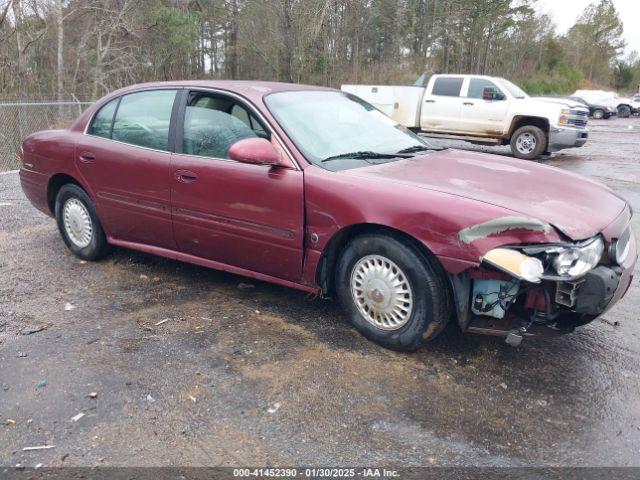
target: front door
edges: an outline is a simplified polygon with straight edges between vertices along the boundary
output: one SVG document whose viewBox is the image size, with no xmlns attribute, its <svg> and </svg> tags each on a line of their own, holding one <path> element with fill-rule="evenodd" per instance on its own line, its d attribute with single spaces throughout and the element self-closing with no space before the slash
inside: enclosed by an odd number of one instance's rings
<svg viewBox="0 0 640 480">
<path fill-rule="evenodd" d="M 502 135 L 505 125 L 505 120 L 509 105 L 509 100 L 502 90 L 494 82 L 489 79 L 478 77 L 471 77 L 468 83 L 466 95 L 464 99 L 460 123 L 463 129 L 471 134 L 481 136 L 489 136 L 493 137 Z M 483 92 L 486 88 L 498 93 L 503 94 L 503 99 L 483 100 Z"/>
<path fill-rule="evenodd" d="M 174 230 L 178 249 L 184 253 L 291 281 L 300 281 L 303 256 L 303 172 L 294 168 L 284 168 L 242 163 L 231 160 L 228 155 L 228 148 L 238 140 L 258 136 L 270 138 L 269 127 L 259 120 L 251 107 L 236 98 L 222 94 L 193 91 L 184 95 L 183 106 L 177 128 L 176 153 L 172 157 L 172 173 L 171 194 Z"/>
<path fill-rule="evenodd" d="M 168 137 L 176 90 L 151 90 L 127 94 L 108 103 L 96 114 L 85 135 L 81 136 L 76 146 L 76 165 L 87 183 L 92 187 L 97 210 L 101 221 L 108 235 L 119 240 L 151 245 L 172 249 L 176 248 L 173 236 L 170 210 L 171 156 L 169 152 Z"/>
</svg>

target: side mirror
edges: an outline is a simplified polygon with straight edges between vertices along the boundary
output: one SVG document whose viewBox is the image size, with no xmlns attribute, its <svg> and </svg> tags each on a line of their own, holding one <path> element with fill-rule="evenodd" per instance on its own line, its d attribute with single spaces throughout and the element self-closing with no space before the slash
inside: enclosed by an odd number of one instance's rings
<svg viewBox="0 0 640 480">
<path fill-rule="evenodd" d="M 500 92 L 493 88 L 488 87 L 483 89 L 482 98 L 487 101 L 500 100 L 504 100 L 505 98 L 504 94 Z"/>
<path fill-rule="evenodd" d="M 230 159 L 240 162 L 253 164 L 278 166 L 283 164 L 280 154 L 272 144 L 264 138 L 257 137 L 255 138 L 248 138 L 240 140 L 232 145 L 228 151 Z"/>
</svg>

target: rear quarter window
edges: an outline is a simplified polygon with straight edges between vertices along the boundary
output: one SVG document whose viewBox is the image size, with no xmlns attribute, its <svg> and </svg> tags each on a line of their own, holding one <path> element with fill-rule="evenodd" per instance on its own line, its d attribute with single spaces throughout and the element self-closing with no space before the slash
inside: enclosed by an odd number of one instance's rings
<svg viewBox="0 0 640 480">
<path fill-rule="evenodd" d="M 438 77 L 434 82 L 432 95 L 459 97 L 464 79 L 461 77 Z"/>
</svg>

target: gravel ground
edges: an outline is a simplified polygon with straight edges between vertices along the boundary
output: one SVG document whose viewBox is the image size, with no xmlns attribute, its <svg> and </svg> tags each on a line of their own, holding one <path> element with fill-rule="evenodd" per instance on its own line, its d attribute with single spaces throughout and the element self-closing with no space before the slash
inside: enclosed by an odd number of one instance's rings
<svg viewBox="0 0 640 480">
<path fill-rule="evenodd" d="M 101 263 L 82 263 L 63 246 L 53 221 L 31 207 L 20 191 L 17 174 L 0 174 L 0 465 L 96 466 L 379 465 L 505 466 L 576 465 L 640 466 L 640 292 L 638 275 L 626 298 L 602 318 L 566 337 L 526 342 L 514 349 L 493 338 L 465 335 L 453 328 L 416 354 L 399 354 L 379 348 L 351 330 L 333 301 L 310 299 L 298 291 L 121 249 Z M 618 191 L 640 212 L 640 169 L 638 164 L 640 119 L 591 122 L 591 138 L 585 147 L 555 154 L 544 162 L 598 179 Z M 505 148 L 481 148 L 458 142 L 446 142 L 447 147 L 479 149 L 504 154 Z M 47 450 L 23 451 L 24 446 L 55 445 Z M 640 218 L 636 214 L 634 228 L 640 236 Z"/>
</svg>

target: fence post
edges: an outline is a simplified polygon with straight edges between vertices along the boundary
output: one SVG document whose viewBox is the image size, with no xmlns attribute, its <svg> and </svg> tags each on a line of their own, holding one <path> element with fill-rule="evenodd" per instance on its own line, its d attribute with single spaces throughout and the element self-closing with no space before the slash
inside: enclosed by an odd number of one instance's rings
<svg viewBox="0 0 640 480">
<path fill-rule="evenodd" d="M 78 98 L 77 98 L 75 94 L 72 93 L 71 95 L 73 99 L 76 103 L 78 107 L 78 117 L 82 112 L 82 108 L 81 103 Z"/>
</svg>

